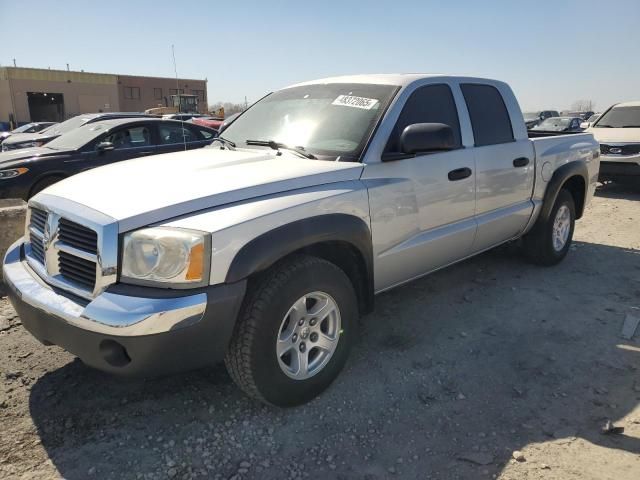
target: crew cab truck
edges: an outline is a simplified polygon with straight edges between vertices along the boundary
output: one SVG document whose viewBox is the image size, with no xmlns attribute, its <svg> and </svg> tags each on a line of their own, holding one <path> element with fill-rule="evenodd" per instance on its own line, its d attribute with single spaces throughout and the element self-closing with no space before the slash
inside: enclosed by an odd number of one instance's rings
<svg viewBox="0 0 640 480">
<path fill-rule="evenodd" d="M 198 367 L 224 360 L 233 379 L 249 395 L 273 405 L 288 406 L 306 402 L 326 389 L 342 368 L 357 337 L 358 316 L 374 308 L 374 295 L 506 242 L 521 238 L 526 254 L 539 265 L 553 265 L 564 259 L 571 243 L 575 220 L 580 218 L 596 187 L 600 149 L 590 133 L 529 138 L 518 103 L 506 83 L 478 78 L 429 75 L 364 75 L 324 79 L 295 85 L 270 94 L 239 116 L 209 148 L 132 160 L 87 171 L 49 187 L 30 200 L 24 237 L 7 252 L 3 268 L 10 297 L 26 329 L 46 345 L 56 344 L 79 356 L 89 366 L 118 374 L 143 375 Z"/>
</svg>

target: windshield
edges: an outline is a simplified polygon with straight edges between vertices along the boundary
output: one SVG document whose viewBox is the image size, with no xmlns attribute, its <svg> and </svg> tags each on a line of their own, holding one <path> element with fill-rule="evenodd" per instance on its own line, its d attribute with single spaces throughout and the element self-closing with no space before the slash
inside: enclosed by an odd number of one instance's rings
<svg viewBox="0 0 640 480">
<path fill-rule="evenodd" d="M 10 132 L 12 133 L 23 133 L 36 125 L 34 123 L 30 123 L 25 125 L 24 125 L 15 129 Z"/>
<path fill-rule="evenodd" d="M 43 131 L 42 133 L 46 133 L 50 135 L 61 135 L 77 128 L 83 125 L 94 117 L 90 117 L 79 115 L 80 116 L 73 117 L 61 123 L 52 126 Z"/>
<path fill-rule="evenodd" d="M 106 131 L 108 127 L 100 123 L 93 123 L 76 128 L 69 132 L 58 137 L 45 145 L 48 148 L 56 150 L 76 150 L 82 147 Z"/>
<path fill-rule="evenodd" d="M 248 140 L 261 141 L 272 141 L 294 147 L 302 147 L 305 152 L 320 156 L 358 158 L 362 152 L 370 134 L 397 90 L 397 86 L 366 84 L 313 84 L 280 90 L 264 98 L 236 119 L 222 134 L 225 138 L 235 143 L 238 147 L 245 148 Z M 252 145 L 248 148 L 271 148 L 267 146 Z"/>
<path fill-rule="evenodd" d="M 534 130 L 557 131 L 561 131 L 569 127 L 571 122 L 572 118 L 562 117 L 552 117 L 545 120 L 535 127 L 534 126 Z"/>
<path fill-rule="evenodd" d="M 594 126 L 597 128 L 609 127 L 616 128 L 640 128 L 640 106 L 632 106 L 628 107 L 616 107 L 612 108 L 602 116 Z"/>
</svg>

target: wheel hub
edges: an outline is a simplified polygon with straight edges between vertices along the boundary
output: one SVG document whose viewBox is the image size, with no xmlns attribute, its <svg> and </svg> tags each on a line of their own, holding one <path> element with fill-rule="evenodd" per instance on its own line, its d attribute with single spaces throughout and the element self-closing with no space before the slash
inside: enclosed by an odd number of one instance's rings
<svg viewBox="0 0 640 480">
<path fill-rule="evenodd" d="M 287 376 L 296 380 L 303 380 L 311 377 L 321 371 L 329 361 L 337 347 L 341 330 L 341 320 L 339 308 L 335 301 L 329 294 L 317 291 L 307 294 L 296 301 L 288 311 L 281 323 L 276 342 L 276 353 L 280 367 Z"/>
<path fill-rule="evenodd" d="M 553 226 L 552 237 L 553 247 L 555 251 L 560 252 L 565 246 L 568 240 L 571 228 L 571 213 L 569 209 L 566 205 L 562 205 L 556 213 Z"/>
</svg>

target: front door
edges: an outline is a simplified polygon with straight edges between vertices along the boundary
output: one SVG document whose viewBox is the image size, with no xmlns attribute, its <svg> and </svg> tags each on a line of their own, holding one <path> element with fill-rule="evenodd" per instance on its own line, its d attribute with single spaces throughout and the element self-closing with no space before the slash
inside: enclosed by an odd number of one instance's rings
<svg viewBox="0 0 640 480">
<path fill-rule="evenodd" d="M 453 262 L 469 254 L 476 229 L 474 216 L 475 204 L 475 170 L 473 150 L 462 147 L 459 119 L 452 93 L 448 85 L 428 85 L 417 88 L 408 99 L 390 136 L 381 162 L 366 165 L 362 177 L 368 188 L 370 205 L 374 255 L 375 289 L 381 291 Z M 404 159 L 399 150 L 399 138 L 405 127 L 415 123 L 443 123 L 452 127 L 457 148 L 451 151 L 424 154 Z"/>
</svg>

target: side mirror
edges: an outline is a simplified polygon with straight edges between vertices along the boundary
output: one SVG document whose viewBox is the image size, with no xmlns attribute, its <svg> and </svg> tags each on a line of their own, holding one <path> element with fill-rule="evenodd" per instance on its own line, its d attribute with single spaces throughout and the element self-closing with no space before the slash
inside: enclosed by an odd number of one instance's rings
<svg viewBox="0 0 640 480">
<path fill-rule="evenodd" d="M 439 123 L 419 123 L 406 126 L 400 137 L 400 149 L 403 154 L 412 154 L 436 151 L 445 151 L 453 149 L 455 145 L 453 131 L 451 127 L 445 124 Z"/>
<path fill-rule="evenodd" d="M 103 141 L 105 142 L 100 142 L 97 146 L 97 151 L 102 152 L 114 150 L 115 147 L 112 142 Z"/>
</svg>

